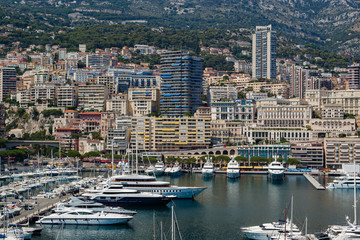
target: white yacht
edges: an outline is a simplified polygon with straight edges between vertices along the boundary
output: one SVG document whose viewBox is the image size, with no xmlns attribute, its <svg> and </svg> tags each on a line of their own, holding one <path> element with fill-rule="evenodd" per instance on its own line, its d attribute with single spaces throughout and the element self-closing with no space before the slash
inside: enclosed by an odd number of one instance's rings
<svg viewBox="0 0 360 240">
<path fill-rule="evenodd" d="M 330 183 L 327 184 L 326 188 L 329 189 L 343 189 L 354 188 L 354 184 L 355 182 L 356 188 L 360 188 L 360 177 L 358 176 L 352 176 L 349 174 L 348 174 L 345 176 L 336 177 L 334 181 Z"/>
<path fill-rule="evenodd" d="M 154 173 L 154 169 L 156 168 L 152 165 L 150 165 L 145 171 L 145 173 L 149 175 L 153 175 Z"/>
<path fill-rule="evenodd" d="M 172 168 L 171 166 L 167 167 L 166 166 L 164 173 L 165 175 L 169 175 Z"/>
<path fill-rule="evenodd" d="M 181 172 L 182 168 L 180 164 L 178 163 L 180 162 L 176 162 L 172 168 L 170 169 L 170 173 L 169 171 L 170 176 L 176 176 L 181 175 Z"/>
<path fill-rule="evenodd" d="M 257 226 L 246 227 L 242 228 L 241 229 L 246 236 L 246 237 L 250 239 L 261 240 L 266 240 L 271 239 L 271 236 L 279 236 L 280 233 L 284 233 L 282 234 L 292 236 L 298 235 L 297 236 L 301 235 L 301 231 L 299 229 L 293 222 L 293 198 L 292 196 L 291 201 L 290 222 L 288 219 L 281 221 L 281 220 L 277 222 L 267 223 Z"/>
<path fill-rule="evenodd" d="M 233 158 L 227 165 L 227 177 L 233 179 L 239 178 L 240 174 L 239 163 Z"/>
<path fill-rule="evenodd" d="M 267 240 L 273 236 L 277 235 L 280 231 L 281 232 L 285 234 L 285 230 L 286 228 L 286 233 L 289 234 L 291 230 L 291 225 L 292 227 L 292 232 L 296 234 L 301 234 L 300 230 L 298 228 L 295 224 L 289 224 L 291 223 L 287 220 L 286 225 L 284 221 L 275 222 L 269 223 L 265 223 L 258 226 L 254 226 L 241 228 L 242 232 L 245 234 L 248 239 L 261 240 Z"/>
<path fill-rule="evenodd" d="M 200 193 L 206 189 L 205 187 L 182 187 L 178 186 L 170 185 L 170 183 L 165 181 L 158 181 L 155 176 L 138 175 L 134 174 L 132 175 L 116 175 L 110 178 L 110 185 L 114 183 L 123 185 L 125 189 L 126 188 L 138 190 L 144 192 L 148 192 L 160 194 L 167 196 L 175 196 L 179 199 L 184 199 L 188 198 L 189 199 L 194 198 L 200 194 Z"/>
<path fill-rule="evenodd" d="M 165 166 L 163 161 L 157 161 L 156 165 L 155 163 L 154 173 L 156 176 L 163 175 L 165 170 Z"/>
<path fill-rule="evenodd" d="M 154 205 L 165 205 L 171 201 L 176 196 L 165 196 L 160 194 L 145 192 L 141 192 L 137 190 L 133 189 L 124 188 L 121 184 L 112 182 L 111 185 L 97 193 L 84 193 L 83 196 L 88 197 L 92 200 L 102 203 L 106 205 L 116 206 L 131 205 L 137 206 Z"/>
<path fill-rule="evenodd" d="M 65 212 L 67 213 L 55 213 L 44 217 L 35 223 L 46 224 L 65 224 L 86 225 L 105 225 L 120 224 L 124 224 L 131 220 L 133 217 L 128 215 L 99 212 L 96 212 L 89 210 L 84 209 L 84 210 Z"/>
<path fill-rule="evenodd" d="M 284 179 L 284 175 L 285 169 L 281 163 L 277 161 L 277 157 L 275 155 L 275 160 L 268 165 L 268 170 L 270 179 L 277 180 L 282 180 Z"/>
<path fill-rule="evenodd" d="M 66 203 L 59 203 L 54 210 L 54 212 L 61 213 L 72 211 L 80 210 L 84 209 L 91 210 L 95 212 L 113 213 L 129 215 L 135 215 L 136 211 L 127 210 L 119 207 L 115 207 L 111 208 L 107 207 L 101 203 L 96 202 L 92 201 L 86 201 L 83 199 L 79 197 L 72 197 L 70 201 Z"/>
<path fill-rule="evenodd" d="M 214 166 L 212 162 L 211 162 L 209 158 L 206 163 L 204 165 L 202 169 L 202 173 L 204 177 L 212 177 L 214 174 Z"/>
</svg>

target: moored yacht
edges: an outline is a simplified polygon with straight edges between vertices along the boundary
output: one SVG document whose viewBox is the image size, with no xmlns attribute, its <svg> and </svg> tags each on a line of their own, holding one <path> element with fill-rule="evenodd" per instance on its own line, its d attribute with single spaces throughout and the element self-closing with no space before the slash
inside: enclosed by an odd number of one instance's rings
<svg viewBox="0 0 360 240">
<path fill-rule="evenodd" d="M 83 196 L 87 196 L 92 200 L 102 203 L 106 205 L 116 206 L 131 205 L 137 206 L 154 205 L 165 205 L 171 201 L 176 196 L 166 196 L 154 193 L 145 192 L 141 192 L 137 190 L 133 189 L 124 188 L 121 184 L 115 183 L 111 183 L 111 185 L 103 190 L 99 193 L 87 194 L 83 194 Z"/>
<path fill-rule="evenodd" d="M 202 173 L 204 177 L 212 177 L 214 174 L 214 166 L 212 162 L 211 162 L 209 158 L 206 163 L 204 165 L 202 169 Z"/>
<path fill-rule="evenodd" d="M 277 157 L 275 155 L 275 160 L 269 164 L 268 169 L 270 179 L 277 180 L 282 180 L 284 179 L 284 175 L 285 169 L 281 163 L 277 161 Z"/>
<path fill-rule="evenodd" d="M 95 212 L 113 213 L 131 215 L 135 215 L 136 211 L 127 210 L 119 207 L 116 207 L 110 208 L 100 203 L 92 201 L 87 201 L 79 197 L 72 197 L 70 201 L 66 203 L 59 203 L 54 210 L 54 212 L 61 213 L 72 211 L 80 210 L 84 209 L 91 210 Z"/>
<path fill-rule="evenodd" d="M 268 240 L 271 236 L 275 235 L 280 232 L 285 233 L 285 230 L 287 234 L 290 233 L 291 228 L 292 226 L 292 229 L 293 233 L 297 233 L 299 234 L 301 233 L 297 226 L 293 224 L 290 224 L 289 221 L 278 221 L 280 222 L 265 223 L 258 226 L 254 226 L 241 228 L 242 232 L 245 234 L 248 239 L 261 240 Z"/>
<path fill-rule="evenodd" d="M 145 171 L 145 173 L 149 175 L 153 175 L 154 173 L 154 169 L 156 168 L 152 165 L 150 165 Z"/>
<path fill-rule="evenodd" d="M 160 194 L 167 196 L 176 196 L 177 199 L 194 198 L 207 188 L 203 187 L 183 187 L 170 185 L 170 183 L 165 181 L 158 181 L 155 176 L 138 175 L 134 174 L 132 175 L 117 175 L 110 178 L 110 185 L 114 183 L 123 185 L 125 189 L 126 188 L 138 190 L 144 192 L 148 192 Z"/>
<path fill-rule="evenodd" d="M 165 170 L 165 166 L 163 162 L 164 161 L 158 161 L 155 165 L 154 170 L 155 171 L 153 171 L 156 176 L 158 176 L 163 175 Z"/>
<path fill-rule="evenodd" d="M 133 217 L 128 215 L 99 212 L 92 212 L 94 211 L 84 209 L 84 210 L 65 212 L 67 213 L 55 213 L 44 217 L 35 223 L 46 224 L 65 224 L 86 225 L 107 225 L 120 224 L 124 224 L 131 220 Z"/>
<path fill-rule="evenodd" d="M 358 176 L 352 176 L 349 174 L 348 174 L 345 176 L 336 177 L 334 181 L 330 183 L 327 184 L 326 188 L 329 189 L 347 189 L 354 188 L 354 183 L 356 187 L 356 188 L 360 188 L 360 177 Z"/>
<path fill-rule="evenodd" d="M 232 179 L 239 178 L 240 174 L 239 163 L 233 158 L 227 165 L 227 177 Z"/>
<path fill-rule="evenodd" d="M 181 171 L 182 169 L 180 164 L 178 163 L 180 162 L 176 162 L 172 168 L 171 168 L 169 173 L 171 177 L 172 176 L 176 176 L 181 175 Z"/>
</svg>

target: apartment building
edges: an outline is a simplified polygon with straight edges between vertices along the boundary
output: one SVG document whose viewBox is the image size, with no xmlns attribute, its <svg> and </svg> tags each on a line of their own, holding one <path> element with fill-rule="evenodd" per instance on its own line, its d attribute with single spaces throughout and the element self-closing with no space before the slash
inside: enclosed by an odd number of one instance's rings
<svg viewBox="0 0 360 240">
<path fill-rule="evenodd" d="M 4 101 L 5 99 L 10 97 L 10 93 L 16 91 L 16 82 L 17 84 L 16 72 L 15 68 L 6 67 L 2 67 L 1 69 L 0 67 L 0 101 Z"/>
<path fill-rule="evenodd" d="M 133 117 L 131 127 L 131 146 L 136 147 L 136 138 L 138 139 L 137 144 L 140 151 L 171 151 L 187 149 L 208 148 L 211 143 L 210 118 L 178 117 L 167 117 L 165 116 L 160 118 L 152 117 Z"/>
<path fill-rule="evenodd" d="M 64 85 L 66 86 L 60 86 L 56 88 L 56 92 L 57 106 L 62 107 L 77 106 L 77 88 L 74 86 L 68 86 Z"/>
<path fill-rule="evenodd" d="M 109 96 L 108 87 L 103 85 L 79 85 L 78 88 L 78 106 L 80 109 L 87 110 L 95 110 L 100 111 L 102 110 L 104 106 L 104 102 L 108 99 Z"/>
<path fill-rule="evenodd" d="M 342 164 L 347 164 L 355 162 L 359 164 L 360 158 L 360 138 L 355 137 L 353 138 L 346 137 L 348 138 L 325 138 L 324 142 L 325 156 L 325 166 L 328 168 L 342 168 Z"/>
<path fill-rule="evenodd" d="M 314 141 L 305 141 L 307 142 L 295 141 L 297 142 L 292 142 L 291 145 L 290 157 L 294 158 L 300 161 L 302 166 L 306 167 L 319 168 L 324 167 L 324 151 L 323 144 L 322 142 Z"/>
<path fill-rule="evenodd" d="M 208 103 L 210 103 L 222 100 L 225 101 L 232 101 L 237 99 L 237 94 L 238 92 L 236 87 L 235 86 L 231 86 L 227 85 L 229 86 L 209 86 L 208 91 Z"/>
<path fill-rule="evenodd" d="M 132 116 L 146 116 L 151 113 L 154 112 L 159 112 L 160 110 L 160 89 L 156 88 L 129 88 L 128 95 L 129 107 L 129 111 Z"/>
</svg>

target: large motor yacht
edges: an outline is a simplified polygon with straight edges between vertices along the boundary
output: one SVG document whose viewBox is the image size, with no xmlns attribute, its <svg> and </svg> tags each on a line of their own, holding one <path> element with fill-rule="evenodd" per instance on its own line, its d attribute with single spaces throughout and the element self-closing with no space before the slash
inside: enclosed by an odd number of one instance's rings
<svg viewBox="0 0 360 240">
<path fill-rule="evenodd" d="M 356 186 L 356 188 L 360 188 L 360 178 L 359 176 L 355 176 L 355 177 L 349 174 L 345 175 L 347 176 L 342 176 L 335 178 L 335 180 L 327 185 L 326 188 L 329 189 L 341 189 L 354 188 L 354 183 Z"/>
<path fill-rule="evenodd" d="M 182 187 L 178 186 L 170 185 L 170 183 L 165 181 L 158 181 L 155 176 L 151 176 L 132 174 L 134 175 L 116 175 L 110 178 L 110 185 L 114 184 L 114 183 L 123 185 L 125 188 L 138 190 L 144 192 L 148 192 L 160 194 L 167 196 L 175 196 L 179 199 L 184 199 L 188 198 L 189 199 L 194 198 L 200 194 L 200 193 L 206 189 L 205 187 Z"/>
<path fill-rule="evenodd" d="M 227 177 L 233 179 L 239 178 L 240 175 L 239 164 L 235 159 L 232 159 L 227 165 Z"/>
<path fill-rule="evenodd" d="M 54 212 L 61 213 L 72 211 L 80 210 L 84 209 L 91 210 L 95 212 L 113 213 L 131 215 L 135 215 L 136 211 L 127 210 L 119 207 L 116 207 L 110 208 L 100 203 L 93 201 L 86 201 L 85 199 L 78 197 L 72 197 L 70 201 L 66 203 L 59 203 L 54 210 Z"/>
<path fill-rule="evenodd" d="M 87 193 L 83 194 L 84 197 L 88 197 L 92 200 L 102 203 L 106 205 L 116 206 L 131 205 L 137 206 L 154 205 L 165 205 L 170 202 L 174 198 L 177 196 L 165 196 L 160 194 L 145 192 L 140 192 L 139 190 L 124 188 L 121 184 L 117 183 L 111 183 L 111 185 L 97 193 Z"/>
<path fill-rule="evenodd" d="M 270 179 L 277 180 L 282 180 L 284 179 L 284 175 L 285 169 L 281 163 L 276 160 L 276 158 L 275 157 L 275 161 L 271 162 L 268 167 L 268 170 Z"/>
<path fill-rule="evenodd" d="M 214 166 L 212 162 L 208 159 L 206 163 L 204 165 L 202 169 L 202 173 L 204 177 L 212 177 L 214 174 Z"/>
<path fill-rule="evenodd" d="M 176 162 L 172 168 L 171 167 L 170 173 L 169 171 L 170 176 L 177 176 L 181 175 L 181 171 L 182 169 L 180 164 L 178 163 L 180 162 Z"/>
<path fill-rule="evenodd" d="M 133 217 L 128 215 L 99 212 L 95 212 L 90 210 L 85 209 L 80 211 L 72 211 L 64 213 L 55 213 L 45 217 L 41 218 L 37 223 L 44 224 L 65 224 L 86 225 L 105 225 L 120 224 L 124 224 L 131 220 Z"/>
</svg>

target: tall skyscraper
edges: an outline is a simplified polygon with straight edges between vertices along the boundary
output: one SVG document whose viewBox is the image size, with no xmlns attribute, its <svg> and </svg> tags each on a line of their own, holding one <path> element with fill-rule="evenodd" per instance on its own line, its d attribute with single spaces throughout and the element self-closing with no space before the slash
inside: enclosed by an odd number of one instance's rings
<svg viewBox="0 0 360 240">
<path fill-rule="evenodd" d="M 4 68 L 0 68 L 0 101 L 4 101 L 5 99 L 10 97 L 10 92 L 12 91 L 16 91 L 16 83 L 17 79 L 16 76 L 16 72 L 15 68 L 2 67 Z"/>
<path fill-rule="evenodd" d="M 252 52 L 252 75 L 253 79 L 263 78 L 270 79 L 276 79 L 276 32 L 272 30 L 271 24 L 267 26 L 256 26 L 256 31 L 253 35 Z"/>
<path fill-rule="evenodd" d="M 173 51 L 165 53 L 161 57 L 161 87 L 160 110 L 163 115 L 181 116 L 187 113 L 194 113 L 198 107 L 202 106 L 203 81 L 202 77 L 203 69 L 203 59 L 198 58 L 191 56 L 187 53 L 180 51 Z"/>
</svg>

